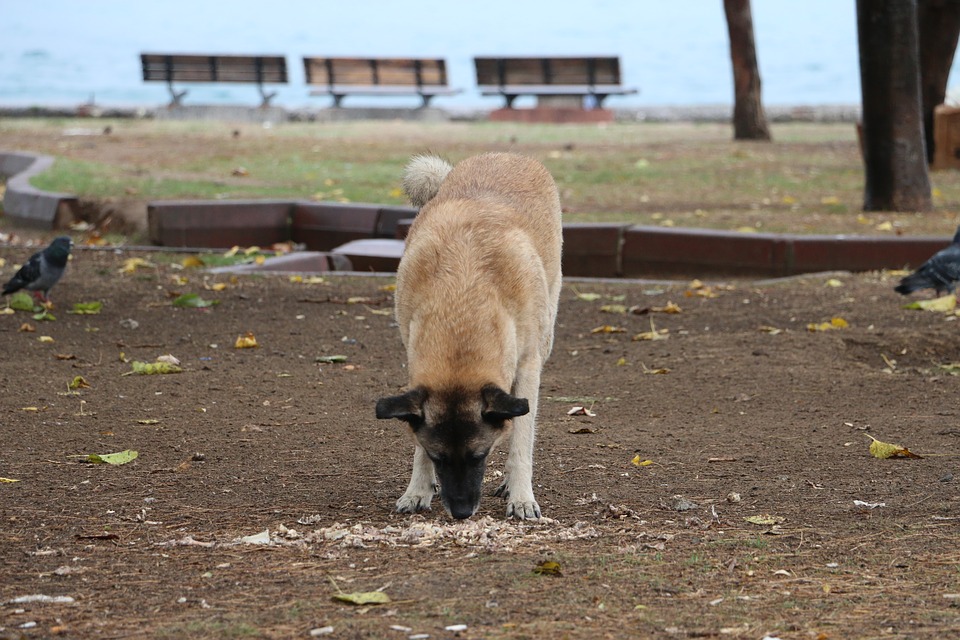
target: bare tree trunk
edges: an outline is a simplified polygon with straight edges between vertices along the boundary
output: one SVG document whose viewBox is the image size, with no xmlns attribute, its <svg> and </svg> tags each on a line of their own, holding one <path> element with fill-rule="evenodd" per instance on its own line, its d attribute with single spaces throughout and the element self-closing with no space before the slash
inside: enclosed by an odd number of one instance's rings
<svg viewBox="0 0 960 640">
<path fill-rule="evenodd" d="M 918 0 L 919 63 L 920 67 L 922 106 L 927 158 L 928 163 L 932 163 L 934 156 L 934 108 L 945 101 L 948 78 L 952 65 L 960 33 L 960 0 Z"/>
<path fill-rule="evenodd" d="M 856 0 L 862 98 L 863 148 L 865 167 L 864 210 L 927 211 L 933 207 L 926 158 L 922 119 L 918 57 L 917 0 Z"/>
<path fill-rule="evenodd" d="M 750 0 L 723 0 L 728 29 L 735 90 L 734 121 L 734 140 L 770 140 L 771 137 L 761 99 L 761 81 L 757 60 Z"/>
</svg>

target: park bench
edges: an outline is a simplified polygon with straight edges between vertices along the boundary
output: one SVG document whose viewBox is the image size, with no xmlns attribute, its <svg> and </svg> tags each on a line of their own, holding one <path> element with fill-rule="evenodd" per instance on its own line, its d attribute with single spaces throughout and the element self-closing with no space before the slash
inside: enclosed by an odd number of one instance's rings
<svg viewBox="0 0 960 640">
<path fill-rule="evenodd" d="M 266 83 L 287 84 L 286 58 L 282 56 L 262 55 L 216 55 L 160 54 L 142 53 L 141 60 L 144 81 L 162 81 L 167 83 L 171 98 L 170 106 L 180 106 L 187 90 L 177 91 L 174 87 L 174 82 L 216 83 L 220 82 L 241 83 L 256 83 L 262 99 L 261 107 L 268 107 L 276 92 L 268 94 L 262 86 Z"/>
<path fill-rule="evenodd" d="M 482 95 L 501 95 L 506 99 L 506 108 L 512 108 L 514 100 L 521 95 L 535 95 L 541 107 L 583 107 L 585 98 L 592 97 L 596 108 L 601 108 L 605 98 L 610 95 L 622 95 L 638 93 L 636 89 L 622 87 L 619 57 L 474 57 L 478 87 Z"/>
<path fill-rule="evenodd" d="M 312 90 L 310 95 L 332 95 L 335 107 L 340 107 L 344 97 L 350 94 L 384 96 L 419 95 L 423 102 L 422 106 L 426 108 L 433 97 L 455 95 L 461 91 L 448 86 L 445 60 L 441 59 L 373 58 L 321 57 L 303 57 L 307 84 L 323 88 Z"/>
</svg>

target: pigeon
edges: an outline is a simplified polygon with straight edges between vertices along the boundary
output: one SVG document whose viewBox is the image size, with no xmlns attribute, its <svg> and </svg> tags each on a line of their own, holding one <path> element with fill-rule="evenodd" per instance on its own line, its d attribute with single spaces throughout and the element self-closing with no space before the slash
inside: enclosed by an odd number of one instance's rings
<svg viewBox="0 0 960 640">
<path fill-rule="evenodd" d="M 893 289 L 904 296 L 916 291 L 931 288 L 940 296 L 953 293 L 960 278 L 960 229 L 959 227 L 950 244 L 935 254 L 915 271 L 911 274 L 901 279 L 900 284 Z"/>
<path fill-rule="evenodd" d="M 23 289 L 33 292 L 35 297 L 39 294 L 40 299 L 46 302 L 49 290 L 59 281 L 65 270 L 72 246 L 72 239 L 68 236 L 62 236 L 54 239 L 50 245 L 41 251 L 32 255 L 3 287 L 2 294 L 7 295 Z"/>
</svg>

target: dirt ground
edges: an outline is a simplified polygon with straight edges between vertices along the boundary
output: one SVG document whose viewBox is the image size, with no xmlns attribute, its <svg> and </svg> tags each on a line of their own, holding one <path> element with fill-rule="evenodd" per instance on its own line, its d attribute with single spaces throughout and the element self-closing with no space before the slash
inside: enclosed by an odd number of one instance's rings
<svg viewBox="0 0 960 640">
<path fill-rule="evenodd" d="M 567 282 L 562 295 L 554 353 L 544 373 L 534 479 L 542 522 L 505 521 L 503 500 L 493 496 L 504 455 L 494 455 L 480 512 L 468 521 L 454 522 L 440 509 L 415 517 L 392 512 L 408 480 L 413 445 L 400 422 L 375 420 L 374 402 L 405 384 L 402 349 L 391 316 L 390 278 L 333 277 L 321 282 L 293 282 L 286 276 L 212 276 L 153 254 L 138 254 L 156 266 L 119 273 L 130 252 L 79 250 L 53 295 L 55 321 L 36 321 L 26 312 L 0 315 L 0 477 L 18 481 L 0 483 L 0 638 L 235 638 L 624 638 L 629 637 L 944 638 L 960 632 L 959 387 L 946 365 L 960 361 L 956 316 L 903 309 L 891 274 L 813 275 L 785 282 L 710 282 L 700 290 L 688 284 Z M 182 374 L 128 375 L 131 360 L 151 361 L 165 353 L 181 360 Z M 881 460 L 870 457 L 867 434 L 906 446 L 923 458 Z M 382 590 L 392 602 L 360 606 L 334 600 L 335 594 Z M 126 465 L 90 464 L 81 456 L 128 450 L 140 455 Z M 174 308 L 175 293 L 195 293 L 220 303 L 206 309 Z M 4 282 L 29 249 L 0 249 Z M 69 314 L 74 303 L 102 301 L 99 315 Z M 815 332 L 806 327 L 837 317 L 849 327 Z M 252 331 L 259 347 L 238 350 L 235 340 Z M 609 305 L 636 306 L 641 313 L 605 313 Z M 546 561 L 559 563 L 559 575 L 535 571 Z M 661 340 L 633 340 L 654 325 Z M 90 385 L 71 392 L 67 386 L 78 375 Z M 744 520 L 757 515 L 776 516 L 766 525 Z M 595 416 L 567 414 L 579 404 Z M 593 332 L 605 326 L 624 329 L 619 333 Z M 657 311 L 673 302 L 681 313 Z"/>
</svg>

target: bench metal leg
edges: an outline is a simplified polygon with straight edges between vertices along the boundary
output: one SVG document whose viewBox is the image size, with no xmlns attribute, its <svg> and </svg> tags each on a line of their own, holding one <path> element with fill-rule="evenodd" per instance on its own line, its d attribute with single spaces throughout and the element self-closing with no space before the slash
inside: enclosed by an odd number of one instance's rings
<svg viewBox="0 0 960 640">
<path fill-rule="evenodd" d="M 168 82 L 168 90 L 171 96 L 171 101 L 168 107 L 178 107 L 182 106 L 182 101 L 184 97 L 188 92 L 187 90 L 176 91 L 173 86 L 172 82 Z"/>
<path fill-rule="evenodd" d="M 332 94 L 333 100 L 333 107 L 340 108 L 341 104 L 345 94 Z"/>
<path fill-rule="evenodd" d="M 506 101 L 505 108 L 509 109 L 513 109 L 513 103 L 518 96 L 514 95 L 504 94 L 504 95 Z"/>
<path fill-rule="evenodd" d="M 265 109 L 270 106 L 270 102 L 277 94 L 277 92 L 266 93 L 262 86 L 263 85 L 258 85 L 260 92 L 262 100 L 260 108 Z"/>
<path fill-rule="evenodd" d="M 425 109 L 429 107 L 429 105 L 430 101 L 433 96 L 424 94 L 421 94 L 422 102 L 422 104 L 420 108 Z"/>
</svg>

